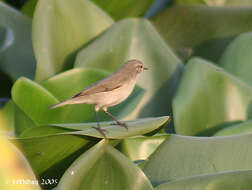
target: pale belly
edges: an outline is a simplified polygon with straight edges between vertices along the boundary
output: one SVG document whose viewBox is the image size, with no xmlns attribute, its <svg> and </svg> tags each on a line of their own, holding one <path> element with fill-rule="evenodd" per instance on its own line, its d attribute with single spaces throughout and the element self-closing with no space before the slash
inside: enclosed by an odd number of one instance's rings
<svg viewBox="0 0 252 190">
<path fill-rule="evenodd" d="M 133 82 L 121 87 L 117 89 L 111 91 L 98 93 L 91 95 L 90 95 L 85 98 L 86 100 L 86 102 L 84 103 L 90 104 L 94 104 L 100 107 L 110 107 L 118 104 L 127 99 L 132 92 L 134 88 L 135 84 L 135 82 Z"/>
</svg>

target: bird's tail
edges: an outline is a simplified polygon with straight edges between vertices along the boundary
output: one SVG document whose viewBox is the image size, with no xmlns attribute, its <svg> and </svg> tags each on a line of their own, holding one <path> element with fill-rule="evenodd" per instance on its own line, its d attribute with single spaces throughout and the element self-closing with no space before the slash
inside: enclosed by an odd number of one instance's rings
<svg viewBox="0 0 252 190">
<path fill-rule="evenodd" d="M 49 110 L 59 107 L 60 107 L 70 104 L 69 100 L 68 100 L 61 102 L 48 107 Z"/>
</svg>

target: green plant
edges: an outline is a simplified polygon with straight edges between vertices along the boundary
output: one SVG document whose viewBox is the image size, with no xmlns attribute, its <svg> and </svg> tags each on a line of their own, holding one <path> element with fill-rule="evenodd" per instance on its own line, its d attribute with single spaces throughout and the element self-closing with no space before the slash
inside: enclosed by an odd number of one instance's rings
<svg viewBox="0 0 252 190">
<path fill-rule="evenodd" d="M 11 93 L 11 98 L 0 111 L 0 127 L 5 136 L 22 151 L 31 168 L 39 181 L 41 189 L 134 189 L 155 189 L 159 190 L 170 189 L 195 189 L 200 190 L 209 189 L 251 189 L 252 166 L 250 161 L 252 157 L 251 147 L 251 101 L 252 93 L 250 67 L 252 31 L 251 18 L 251 2 L 225 1 L 221 4 L 214 0 L 177 0 L 170 4 L 161 4 L 162 10 L 158 6 L 158 2 L 140 0 L 109 1 L 89 0 L 28 0 L 22 9 L 23 14 L 0 1 L 0 47 L 1 97 L 8 98 Z M 127 60 L 132 58 L 142 60 L 150 70 L 141 76 L 133 93 L 125 102 L 111 109 L 112 113 L 121 119 L 125 119 L 129 127 L 128 131 L 118 126 L 113 126 L 106 115 L 101 114 L 102 126 L 108 131 L 106 139 L 91 126 L 96 125 L 93 107 L 89 105 L 75 105 L 52 110 L 46 109 L 51 105 L 70 97 L 92 83 L 102 79 L 118 69 Z M 4 170 L 0 169 L 0 179 L 5 179 Z"/>
</svg>

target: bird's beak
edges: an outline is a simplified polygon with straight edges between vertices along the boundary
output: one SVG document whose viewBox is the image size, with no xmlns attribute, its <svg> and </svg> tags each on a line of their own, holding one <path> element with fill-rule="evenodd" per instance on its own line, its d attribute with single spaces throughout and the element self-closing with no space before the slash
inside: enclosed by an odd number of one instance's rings
<svg viewBox="0 0 252 190">
<path fill-rule="evenodd" d="M 145 67 L 144 66 L 143 70 L 149 70 L 149 68 Z"/>
</svg>

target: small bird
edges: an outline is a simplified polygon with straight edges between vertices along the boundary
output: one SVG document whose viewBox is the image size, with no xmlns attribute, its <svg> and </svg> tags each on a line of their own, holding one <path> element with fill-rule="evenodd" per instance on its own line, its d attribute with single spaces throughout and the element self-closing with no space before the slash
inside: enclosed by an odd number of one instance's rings
<svg viewBox="0 0 252 190">
<path fill-rule="evenodd" d="M 97 127 L 92 127 L 97 130 L 106 138 L 105 131 L 107 130 L 102 129 L 100 126 L 98 113 L 101 108 L 104 113 L 111 117 L 116 123 L 115 124 L 119 125 L 128 129 L 127 125 L 117 120 L 112 114 L 107 111 L 107 108 L 114 106 L 124 101 L 132 92 L 135 86 L 137 76 L 144 70 L 148 70 L 141 61 L 135 59 L 131 60 L 128 60 L 120 69 L 110 76 L 86 88 L 82 91 L 71 98 L 57 104 L 51 106 L 47 109 L 52 109 L 63 106 L 71 104 L 90 104 L 95 105 L 94 109 L 96 114 Z"/>
</svg>

